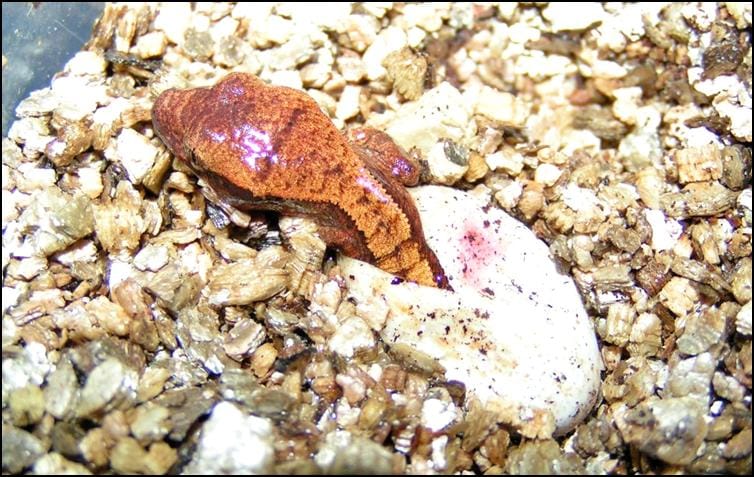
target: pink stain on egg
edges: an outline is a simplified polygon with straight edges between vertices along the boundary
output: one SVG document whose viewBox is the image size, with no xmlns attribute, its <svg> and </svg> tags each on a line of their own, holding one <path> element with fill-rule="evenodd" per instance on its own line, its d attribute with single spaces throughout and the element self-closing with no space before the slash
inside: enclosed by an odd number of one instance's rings
<svg viewBox="0 0 754 477">
<path fill-rule="evenodd" d="M 467 218 L 462 225 L 462 234 L 458 246 L 460 263 L 463 264 L 461 279 L 467 284 L 488 295 L 490 294 L 486 277 L 488 273 L 494 272 L 495 262 L 504 253 L 499 244 L 490 240 L 491 235 L 487 229 L 492 225 L 487 220 L 481 221 L 474 218 Z"/>
</svg>

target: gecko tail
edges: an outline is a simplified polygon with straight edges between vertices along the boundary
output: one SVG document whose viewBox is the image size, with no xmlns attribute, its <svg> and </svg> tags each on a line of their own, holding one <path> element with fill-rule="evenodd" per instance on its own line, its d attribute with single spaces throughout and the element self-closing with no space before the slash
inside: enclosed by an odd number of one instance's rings
<svg viewBox="0 0 754 477">
<path fill-rule="evenodd" d="M 425 245 L 412 239 L 408 239 L 403 242 L 389 255 L 378 260 L 378 267 L 405 279 L 422 285 L 435 287 L 453 291 L 446 275 L 435 254 Z"/>
</svg>

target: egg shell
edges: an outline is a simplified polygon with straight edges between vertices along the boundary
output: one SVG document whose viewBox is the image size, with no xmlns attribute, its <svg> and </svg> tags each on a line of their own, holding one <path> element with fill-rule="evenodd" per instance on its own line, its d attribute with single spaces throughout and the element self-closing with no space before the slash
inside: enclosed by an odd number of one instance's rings
<svg viewBox="0 0 754 477">
<path fill-rule="evenodd" d="M 347 281 L 350 294 L 358 301 L 381 300 L 389 307 L 388 319 L 380 334 L 387 345 L 404 344 L 435 359 L 445 370 L 445 379 L 461 381 L 466 387 L 466 400 L 477 398 L 489 409 L 497 412 L 499 419 L 532 436 L 558 435 L 571 430 L 590 412 L 599 397 L 600 374 L 603 366 L 592 324 L 571 278 L 557 270 L 546 245 L 525 226 L 496 207 L 487 206 L 484 199 L 463 191 L 441 186 L 423 186 L 410 190 L 419 210 L 429 246 L 436 252 L 454 292 L 396 280 L 393 276 L 363 262 L 345 257 L 339 257 L 339 264 Z"/>
</svg>

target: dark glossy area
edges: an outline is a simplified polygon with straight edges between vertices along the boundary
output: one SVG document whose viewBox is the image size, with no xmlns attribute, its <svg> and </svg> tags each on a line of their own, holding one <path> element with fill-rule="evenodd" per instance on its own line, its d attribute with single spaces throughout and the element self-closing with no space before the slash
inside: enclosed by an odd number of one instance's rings
<svg viewBox="0 0 754 477">
<path fill-rule="evenodd" d="M 68 3 L 46 2 L 2 2 L 2 51 L 3 57 L 2 80 L 2 135 L 7 135 L 8 127 L 15 117 L 14 110 L 19 101 L 24 98 L 32 91 L 47 86 L 54 73 L 60 71 L 68 60 L 78 51 L 90 37 L 93 24 L 104 8 L 104 2 L 72 2 Z"/>
</svg>

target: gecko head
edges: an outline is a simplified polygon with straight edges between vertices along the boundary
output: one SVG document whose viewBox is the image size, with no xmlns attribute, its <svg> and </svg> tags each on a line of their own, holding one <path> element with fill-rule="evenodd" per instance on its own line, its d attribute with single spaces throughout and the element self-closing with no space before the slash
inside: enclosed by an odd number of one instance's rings
<svg viewBox="0 0 754 477">
<path fill-rule="evenodd" d="M 184 149 L 184 139 L 189 129 L 191 122 L 191 106 L 196 95 L 202 93 L 202 89 L 192 89 L 186 90 L 170 89 L 157 96 L 152 109 L 152 121 L 155 132 L 166 145 L 172 153 L 182 160 L 188 162 Z"/>
<path fill-rule="evenodd" d="M 225 77 L 213 86 L 188 89 L 168 89 L 156 98 L 152 110 L 152 119 L 155 132 L 173 154 L 199 174 L 203 170 L 210 170 L 221 175 L 235 176 L 233 156 L 253 167 L 267 158 L 275 159 L 270 135 L 266 130 L 255 127 L 253 90 L 265 87 L 262 81 L 248 74 L 234 73 Z"/>
</svg>

